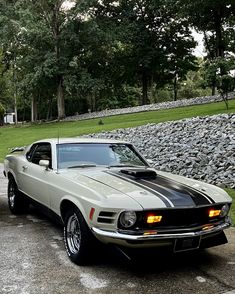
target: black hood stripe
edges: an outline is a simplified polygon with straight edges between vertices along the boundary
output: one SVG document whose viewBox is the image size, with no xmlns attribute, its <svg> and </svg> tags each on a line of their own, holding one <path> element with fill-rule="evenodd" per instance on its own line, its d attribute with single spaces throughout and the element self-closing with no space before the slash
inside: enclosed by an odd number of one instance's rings
<svg viewBox="0 0 235 294">
<path fill-rule="evenodd" d="M 156 189 L 168 197 L 168 199 L 172 201 L 173 202 L 175 207 L 183 207 L 181 206 L 189 207 L 193 207 L 210 204 L 210 203 L 207 198 L 206 199 L 203 195 L 196 191 L 192 190 L 189 188 L 179 183 L 177 183 L 168 179 L 162 178 L 157 176 L 156 180 L 147 181 L 149 185 L 153 185 Z"/>
<path fill-rule="evenodd" d="M 160 175 L 158 175 L 158 177 L 164 179 L 164 180 L 169 182 L 174 183 L 185 190 L 189 193 L 192 194 L 192 197 L 198 197 L 200 194 L 200 200 L 202 196 L 203 197 L 209 202 L 206 202 L 211 204 L 216 202 L 209 196 L 201 191 L 199 191 L 196 189 L 186 184 L 183 184 L 175 180 L 167 178 L 167 177 Z"/>
<path fill-rule="evenodd" d="M 163 195 L 155 189 L 153 189 L 145 184 L 139 181 L 140 180 L 136 180 L 133 178 L 131 178 L 127 175 L 121 175 L 118 173 L 117 172 L 105 171 L 107 173 L 111 175 L 119 178 L 125 181 L 132 183 L 137 186 L 147 191 L 148 191 L 156 196 L 161 200 L 163 201 L 167 208 L 168 207 L 174 207 L 174 204 L 164 195 Z"/>
<path fill-rule="evenodd" d="M 140 187 L 150 192 L 160 198 L 164 202 L 167 207 L 196 207 L 211 204 L 213 201 L 206 195 L 194 189 L 189 186 L 182 184 L 178 182 L 159 175 L 157 175 L 156 179 L 138 179 L 132 176 L 125 174 L 120 174 L 120 172 L 112 171 L 108 171 L 107 173 L 120 178 L 129 182 L 131 182 Z"/>
<path fill-rule="evenodd" d="M 158 191 L 167 196 L 168 199 L 173 203 L 174 207 L 179 207 L 186 206 L 193 207 L 197 204 L 193 201 L 192 197 L 189 197 L 184 191 L 177 189 L 174 188 L 174 189 L 168 185 L 167 186 L 161 185 L 158 184 L 153 181 L 141 180 L 142 181 L 146 183 L 146 185 L 150 186 L 154 189 Z"/>
</svg>

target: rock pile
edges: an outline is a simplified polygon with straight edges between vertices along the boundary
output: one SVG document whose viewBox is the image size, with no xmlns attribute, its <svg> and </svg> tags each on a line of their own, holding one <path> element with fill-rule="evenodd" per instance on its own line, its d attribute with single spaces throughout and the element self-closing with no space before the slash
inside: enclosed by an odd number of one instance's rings
<svg viewBox="0 0 235 294">
<path fill-rule="evenodd" d="M 93 137 L 119 139 L 132 142 L 145 157 L 153 161 L 153 166 L 157 169 L 170 172 L 197 179 L 224 187 L 235 188 L 235 114 L 223 114 L 219 115 L 200 117 L 156 124 L 150 124 L 143 126 L 133 128 L 121 129 L 109 132 L 104 132 L 97 134 L 88 135 Z"/>
<path fill-rule="evenodd" d="M 187 106 L 203 104 L 217 102 L 222 101 L 222 99 L 220 95 L 216 95 L 214 96 L 206 96 L 188 99 L 184 99 L 175 101 L 171 101 L 165 102 L 146 105 L 141 106 L 124 108 L 120 109 L 115 109 L 105 110 L 98 112 L 94 112 L 66 117 L 65 120 L 71 121 L 76 120 L 82 120 L 94 118 L 100 118 L 114 115 L 123 114 L 134 113 L 146 111 L 151 111 L 163 109 L 169 109 Z M 234 99 L 235 97 L 235 93 L 233 92 L 228 95 L 228 99 Z"/>
</svg>

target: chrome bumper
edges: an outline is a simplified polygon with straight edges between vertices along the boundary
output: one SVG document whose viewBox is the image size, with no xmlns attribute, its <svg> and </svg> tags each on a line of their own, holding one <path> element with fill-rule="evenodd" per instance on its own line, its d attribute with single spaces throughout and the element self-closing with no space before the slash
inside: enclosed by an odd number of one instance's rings
<svg viewBox="0 0 235 294">
<path fill-rule="evenodd" d="M 227 228 L 231 226 L 231 222 L 232 221 L 228 220 L 224 223 L 219 225 L 214 226 L 214 227 L 194 232 L 172 233 L 155 233 L 147 232 L 144 234 L 138 235 L 134 235 L 121 233 L 117 231 L 114 232 L 100 229 L 98 228 L 92 227 L 91 229 L 93 232 L 97 237 L 106 238 L 116 239 L 130 241 L 151 241 L 149 240 L 155 241 L 160 240 L 184 238 L 201 236 L 216 233 L 222 231 Z"/>
</svg>

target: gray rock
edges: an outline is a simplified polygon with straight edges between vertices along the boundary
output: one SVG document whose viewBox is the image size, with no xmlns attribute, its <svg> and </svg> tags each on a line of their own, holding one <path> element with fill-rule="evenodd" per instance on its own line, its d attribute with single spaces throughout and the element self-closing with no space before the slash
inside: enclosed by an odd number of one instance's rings
<svg viewBox="0 0 235 294">
<path fill-rule="evenodd" d="M 114 138 L 132 142 L 143 155 L 153 161 L 153 166 L 157 169 L 183 175 L 226 187 L 235 188 L 235 114 L 221 114 L 212 116 L 200 117 L 156 124 L 150 124 L 134 128 L 120 129 L 109 132 L 104 132 L 97 134 L 92 134 L 85 136 L 104 138 Z"/>
</svg>

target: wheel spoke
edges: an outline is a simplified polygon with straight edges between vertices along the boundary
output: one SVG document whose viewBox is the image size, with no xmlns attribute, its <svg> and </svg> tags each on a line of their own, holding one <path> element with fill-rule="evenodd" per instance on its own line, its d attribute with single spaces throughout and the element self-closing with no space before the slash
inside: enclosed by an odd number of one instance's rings
<svg viewBox="0 0 235 294">
<path fill-rule="evenodd" d="M 14 185 L 10 185 L 9 190 L 9 203 L 12 208 L 14 207 L 15 201 L 15 190 L 13 186 Z"/>
<path fill-rule="evenodd" d="M 66 235 L 68 247 L 69 249 L 73 254 L 77 254 L 80 248 L 81 236 L 80 225 L 77 217 L 75 213 L 68 218 L 66 229 Z"/>
</svg>

